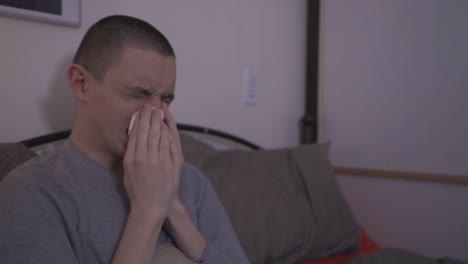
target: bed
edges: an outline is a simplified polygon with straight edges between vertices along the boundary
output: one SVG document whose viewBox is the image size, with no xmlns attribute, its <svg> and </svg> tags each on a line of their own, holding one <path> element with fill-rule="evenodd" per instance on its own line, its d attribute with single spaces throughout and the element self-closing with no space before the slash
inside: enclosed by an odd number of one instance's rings
<svg viewBox="0 0 468 264">
<path fill-rule="evenodd" d="M 337 184 L 333 170 L 328 158 L 329 143 L 306 144 L 292 148 L 274 149 L 263 149 L 254 143 L 223 131 L 186 124 L 178 124 L 185 159 L 199 168 L 206 174 L 217 192 L 232 222 L 236 232 L 247 255 L 252 263 L 296 263 L 303 264 L 350 263 L 464 263 L 448 258 L 436 260 L 427 258 L 402 249 L 382 249 L 365 233 L 365 227 L 359 226 Z M 71 131 L 62 131 L 13 143 L 0 144 L 0 180 L 13 168 L 25 161 L 38 155 L 45 155 L 61 144 L 69 135 Z"/>
</svg>

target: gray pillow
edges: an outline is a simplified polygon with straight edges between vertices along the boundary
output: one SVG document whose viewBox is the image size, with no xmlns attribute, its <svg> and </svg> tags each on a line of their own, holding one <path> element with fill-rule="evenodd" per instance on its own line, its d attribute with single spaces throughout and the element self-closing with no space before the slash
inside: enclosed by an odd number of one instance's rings
<svg viewBox="0 0 468 264">
<path fill-rule="evenodd" d="M 183 155 L 185 160 L 186 161 L 196 166 L 196 167 L 200 167 L 203 160 L 205 156 L 215 150 L 214 148 L 200 140 L 184 132 L 180 132 L 180 137 Z"/>
<path fill-rule="evenodd" d="M 19 165 L 32 158 L 36 156 L 36 153 L 31 150 L 24 145 L 19 143 L 0 143 L 0 181 L 13 169 Z"/>
<path fill-rule="evenodd" d="M 339 189 L 328 158 L 329 144 L 316 144 L 287 149 L 248 151 L 233 150 L 214 152 L 206 156 L 201 167 L 214 186 L 229 216 L 246 253 L 252 263 L 294 263 L 303 259 L 318 258 L 336 253 L 357 250 L 359 243 L 359 230 L 355 220 Z"/>
</svg>

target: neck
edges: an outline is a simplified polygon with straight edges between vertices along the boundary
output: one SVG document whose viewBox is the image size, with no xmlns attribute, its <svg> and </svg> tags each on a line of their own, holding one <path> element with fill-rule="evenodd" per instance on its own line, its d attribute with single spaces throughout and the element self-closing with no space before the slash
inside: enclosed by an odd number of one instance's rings
<svg viewBox="0 0 468 264">
<path fill-rule="evenodd" d="M 76 123 L 71 133 L 70 138 L 72 142 L 80 151 L 103 167 L 111 171 L 120 175 L 122 171 L 122 158 L 111 155 L 110 152 L 103 149 L 102 144 L 98 144 L 100 143 L 87 132 L 92 130 L 76 125 Z"/>
</svg>

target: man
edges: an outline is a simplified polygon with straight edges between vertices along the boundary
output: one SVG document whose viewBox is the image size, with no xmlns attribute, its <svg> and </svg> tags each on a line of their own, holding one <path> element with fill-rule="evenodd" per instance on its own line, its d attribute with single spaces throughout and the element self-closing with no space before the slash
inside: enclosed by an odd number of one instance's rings
<svg viewBox="0 0 468 264">
<path fill-rule="evenodd" d="M 190 260 L 197 263 L 248 263 L 247 259 L 228 219 L 212 187 L 205 177 L 191 165 L 184 164 L 179 137 L 175 122 L 168 108 L 174 97 L 176 66 L 174 51 L 165 37 L 156 29 L 144 21 L 126 16 L 110 16 L 99 21 L 87 31 L 68 71 L 68 82 L 75 97 L 76 109 L 75 123 L 70 137 L 61 150 L 46 156 L 31 160 L 13 171 L 0 183 L 0 263 L 153 263 L 158 256 L 157 245 L 172 244 Z M 129 130 L 130 119 L 135 112 L 139 112 L 133 129 Z"/>
</svg>

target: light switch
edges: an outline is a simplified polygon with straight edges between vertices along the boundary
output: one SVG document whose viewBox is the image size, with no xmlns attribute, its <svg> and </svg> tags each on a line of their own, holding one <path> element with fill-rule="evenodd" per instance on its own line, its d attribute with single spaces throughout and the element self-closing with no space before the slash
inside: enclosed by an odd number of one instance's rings
<svg viewBox="0 0 468 264">
<path fill-rule="evenodd" d="M 255 69 L 251 67 L 247 67 L 245 68 L 244 69 L 244 104 L 249 105 L 257 105 L 258 103 L 258 94 L 257 79 L 257 75 Z"/>
</svg>

